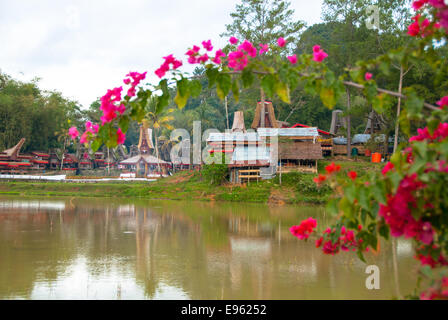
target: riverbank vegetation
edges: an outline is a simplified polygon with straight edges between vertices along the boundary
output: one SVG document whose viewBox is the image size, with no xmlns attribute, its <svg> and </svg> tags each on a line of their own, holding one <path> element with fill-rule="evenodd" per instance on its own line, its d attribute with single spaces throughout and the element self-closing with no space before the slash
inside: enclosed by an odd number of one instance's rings
<svg viewBox="0 0 448 320">
<path fill-rule="evenodd" d="M 86 183 L 62 182 L 12 181 L 0 181 L 0 195 L 50 196 L 95 197 L 125 197 L 155 199 L 184 200 L 218 201 L 269 203 L 275 205 L 304 203 L 317 204 L 322 204 L 326 202 L 331 193 L 331 189 L 327 187 L 319 188 L 313 180 L 317 175 L 304 173 L 288 173 L 271 180 L 262 181 L 241 185 L 232 185 L 224 182 L 219 172 L 208 173 L 207 169 L 202 171 L 185 171 L 179 172 L 168 178 L 161 179 L 155 182 L 108 182 Z M 374 164 L 367 162 L 341 161 L 336 163 L 341 165 L 341 175 L 345 175 L 352 170 L 359 172 L 361 178 L 369 173 L 381 170 L 381 164 Z M 319 165 L 319 172 L 323 173 L 329 161 L 322 161 Z"/>
</svg>

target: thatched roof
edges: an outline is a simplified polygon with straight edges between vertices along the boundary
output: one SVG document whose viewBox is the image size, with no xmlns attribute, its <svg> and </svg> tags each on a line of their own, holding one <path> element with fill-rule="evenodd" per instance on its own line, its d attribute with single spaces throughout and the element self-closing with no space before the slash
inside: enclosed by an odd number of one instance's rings
<svg viewBox="0 0 448 320">
<path fill-rule="evenodd" d="M 265 101 L 265 123 L 264 128 L 279 128 L 279 125 L 275 117 L 274 108 L 272 104 L 272 102 Z M 261 126 L 261 120 L 262 106 L 261 102 L 258 102 L 255 112 L 254 117 L 254 119 L 251 127 L 254 129 L 260 128 Z"/>
<path fill-rule="evenodd" d="M 314 143 L 310 141 L 311 142 L 300 142 L 294 141 L 289 142 L 279 143 L 279 153 L 278 157 L 282 159 L 299 160 L 314 160 L 323 159 L 321 143 L 319 142 Z"/>
<path fill-rule="evenodd" d="M 244 120 L 244 115 L 242 111 L 238 111 L 234 113 L 234 119 L 232 128 L 232 132 L 246 132 L 246 130 Z"/>
</svg>

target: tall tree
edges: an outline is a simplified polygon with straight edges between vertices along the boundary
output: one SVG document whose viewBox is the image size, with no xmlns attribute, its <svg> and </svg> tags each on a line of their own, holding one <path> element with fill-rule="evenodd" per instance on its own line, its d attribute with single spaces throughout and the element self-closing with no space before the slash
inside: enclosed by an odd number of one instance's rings
<svg viewBox="0 0 448 320">
<path fill-rule="evenodd" d="M 220 36 L 233 36 L 249 40 L 257 46 L 260 44 L 275 44 L 278 38 L 282 37 L 286 39 L 288 43 L 292 44 L 296 42 L 301 32 L 305 26 L 305 22 L 294 20 L 294 10 L 290 8 L 290 1 L 265 0 L 242 0 L 240 4 L 236 5 L 235 12 L 230 14 L 233 20 L 231 24 L 226 25 L 226 31 Z"/>
</svg>

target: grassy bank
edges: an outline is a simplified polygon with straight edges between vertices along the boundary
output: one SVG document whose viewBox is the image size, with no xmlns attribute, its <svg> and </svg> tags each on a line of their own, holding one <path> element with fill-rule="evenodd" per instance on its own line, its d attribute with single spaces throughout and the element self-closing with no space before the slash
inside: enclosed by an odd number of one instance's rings
<svg viewBox="0 0 448 320">
<path fill-rule="evenodd" d="M 31 181 L 0 181 L 0 195 L 53 196 L 96 197 L 129 197 L 151 199 L 189 200 L 251 202 L 280 204 L 285 203 L 289 204 L 300 203 L 324 203 L 332 192 L 328 187 L 317 188 L 313 180 L 316 175 L 300 173 L 290 173 L 282 175 L 282 184 L 280 185 L 278 176 L 272 180 L 251 183 L 247 185 L 237 186 L 228 184 L 220 185 L 213 185 L 205 179 L 200 172 L 184 171 L 167 178 L 151 183 L 144 182 L 90 183 L 39 182 Z M 356 170 L 361 176 L 369 171 L 378 170 L 383 166 L 366 162 L 347 162 L 335 162 L 341 165 L 343 174 L 351 170 Z M 319 165 L 319 171 L 323 173 L 328 162 L 322 161 Z"/>
</svg>

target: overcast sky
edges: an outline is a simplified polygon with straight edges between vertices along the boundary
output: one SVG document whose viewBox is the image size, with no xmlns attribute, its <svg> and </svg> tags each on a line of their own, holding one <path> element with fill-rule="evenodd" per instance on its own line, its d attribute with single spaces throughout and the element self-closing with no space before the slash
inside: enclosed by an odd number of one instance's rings
<svg viewBox="0 0 448 320">
<path fill-rule="evenodd" d="M 30 80 L 35 77 L 41 78 L 40 88 L 50 90 L 58 90 L 66 97 L 76 100 L 86 107 L 109 88 L 122 85 L 121 81 L 129 71 L 147 71 L 153 83 L 157 80 L 154 71 L 163 62 L 162 57 L 171 53 L 185 61 L 184 54 L 192 44 L 199 44 L 204 40 L 211 39 L 215 47 L 224 45 L 226 40 L 220 39 L 219 34 L 225 31 L 225 25 L 231 22 L 230 14 L 239 0 L 214 1 L 210 0 L 129 0 L 125 1 L 99 0 L 60 1 L 52 0 L 0 0 L 0 70 L 20 80 Z M 303 20 L 310 25 L 320 22 L 321 0 L 291 0 L 297 19 Z"/>
</svg>

